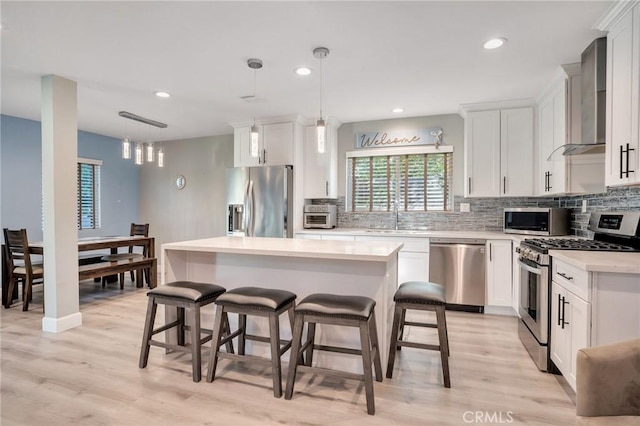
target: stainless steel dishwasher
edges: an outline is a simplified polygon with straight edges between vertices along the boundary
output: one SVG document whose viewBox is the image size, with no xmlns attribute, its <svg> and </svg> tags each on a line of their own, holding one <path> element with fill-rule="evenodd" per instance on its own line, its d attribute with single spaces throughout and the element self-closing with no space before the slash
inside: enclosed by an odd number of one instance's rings
<svg viewBox="0 0 640 426">
<path fill-rule="evenodd" d="M 430 238 L 429 261 L 430 281 L 444 286 L 446 294 L 447 309 L 460 310 L 483 313 L 485 302 L 485 252 L 486 240 L 473 239 Z"/>
</svg>

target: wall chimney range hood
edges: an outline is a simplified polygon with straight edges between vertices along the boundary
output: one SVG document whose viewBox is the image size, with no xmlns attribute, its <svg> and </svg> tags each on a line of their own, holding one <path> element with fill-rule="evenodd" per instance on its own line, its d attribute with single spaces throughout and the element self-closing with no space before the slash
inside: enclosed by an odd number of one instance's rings
<svg viewBox="0 0 640 426">
<path fill-rule="evenodd" d="M 560 152 L 563 156 L 586 154 L 595 154 L 605 152 L 605 119 L 606 97 L 606 53 L 607 45 L 605 36 L 594 40 L 581 55 L 581 68 L 582 86 L 581 90 L 582 100 L 581 117 L 582 143 L 576 144 L 566 144 L 559 147 L 550 154 L 548 161 Z"/>
</svg>

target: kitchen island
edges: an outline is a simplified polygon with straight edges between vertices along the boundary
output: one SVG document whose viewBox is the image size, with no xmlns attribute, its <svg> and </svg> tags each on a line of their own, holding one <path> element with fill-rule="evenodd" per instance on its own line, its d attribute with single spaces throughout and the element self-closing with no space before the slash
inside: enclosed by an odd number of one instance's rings
<svg viewBox="0 0 640 426">
<path fill-rule="evenodd" d="M 323 293 L 368 296 L 376 301 L 376 312 L 382 364 L 385 365 L 393 310 L 393 295 L 397 286 L 397 257 L 403 243 L 379 242 L 357 242 L 241 237 L 220 237 L 207 239 L 162 244 L 161 284 L 182 280 L 205 282 L 218 284 L 229 290 L 243 286 L 253 286 L 288 290 L 297 294 L 297 301 L 312 293 Z M 316 332 L 317 342 L 324 345 L 346 345 L 353 348 L 359 348 L 359 331 L 354 328 L 327 326 L 319 326 Z M 314 359 L 318 366 L 343 368 L 361 372 L 362 366 L 360 358 L 341 354 L 326 354 L 320 351 Z M 260 318 L 253 318 L 248 323 L 249 333 L 268 335 L 267 323 Z M 213 323 L 213 306 L 203 308 L 202 326 L 209 329 Z M 251 342 L 247 342 L 248 352 L 268 357 L 268 346 L 260 344 L 249 346 Z M 281 335 L 283 339 L 290 339 L 291 331 L 287 320 L 283 318 L 281 322 Z M 175 312 L 167 310 L 167 321 L 175 317 Z M 234 315 L 230 319 L 233 329 L 237 324 L 237 319 Z"/>
</svg>

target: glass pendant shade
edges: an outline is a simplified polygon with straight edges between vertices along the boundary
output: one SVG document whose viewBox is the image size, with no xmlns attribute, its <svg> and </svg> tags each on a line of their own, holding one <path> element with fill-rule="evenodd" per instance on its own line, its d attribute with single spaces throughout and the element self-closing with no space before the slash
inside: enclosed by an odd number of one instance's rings
<svg viewBox="0 0 640 426">
<path fill-rule="evenodd" d="M 158 167 L 164 167 L 164 153 L 162 148 L 161 148 L 158 150 L 157 157 L 158 162 L 157 160 Z"/>
<path fill-rule="evenodd" d="M 142 145 L 138 143 L 135 147 L 135 164 L 138 165 L 142 165 L 143 163 L 143 147 Z"/>
<path fill-rule="evenodd" d="M 154 160 L 154 149 L 152 143 L 148 143 L 146 146 L 146 162 L 153 162 Z"/>
<path fill-rule="evenodd" d="M 122 141 L 122 158 L 125 159 L 130 159 L 131 157 L 131 142 L 128 138 L 124 138 Z"/>
<path fill-rule="evenodd" d="M 319 119 L 317 122 L 317 149 L 318 153 L 325 153 L 326 149 L 326 131 L 325 120 Z"/>
<path fill-rule="evenodd" d="M 258 127 L 254 125 L 252 127 L 251 125 L 250 136 L 250 155 L 253 157 L 258 157 L 259 153 L 259 136 Z"/>
</svg>

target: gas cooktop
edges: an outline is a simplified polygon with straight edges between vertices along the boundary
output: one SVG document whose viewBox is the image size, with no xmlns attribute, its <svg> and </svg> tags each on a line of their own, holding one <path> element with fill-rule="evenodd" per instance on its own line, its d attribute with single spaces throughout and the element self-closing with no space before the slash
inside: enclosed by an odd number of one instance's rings
<svg viewBox="0 0 640 426">
<path fill-rule="evenodd" d="M 629 252 L 640 251 L 630 246 L 610 242 L 585 239 L 563 238 L 549 239 L 551 238 L 536 238 L 534 239 L 525 239 L 521 244 L 525 245 L 538 251 L 545 253 L 549 250 L 569 250 L 592 251 L 602 251 Z"/>
</svg>

